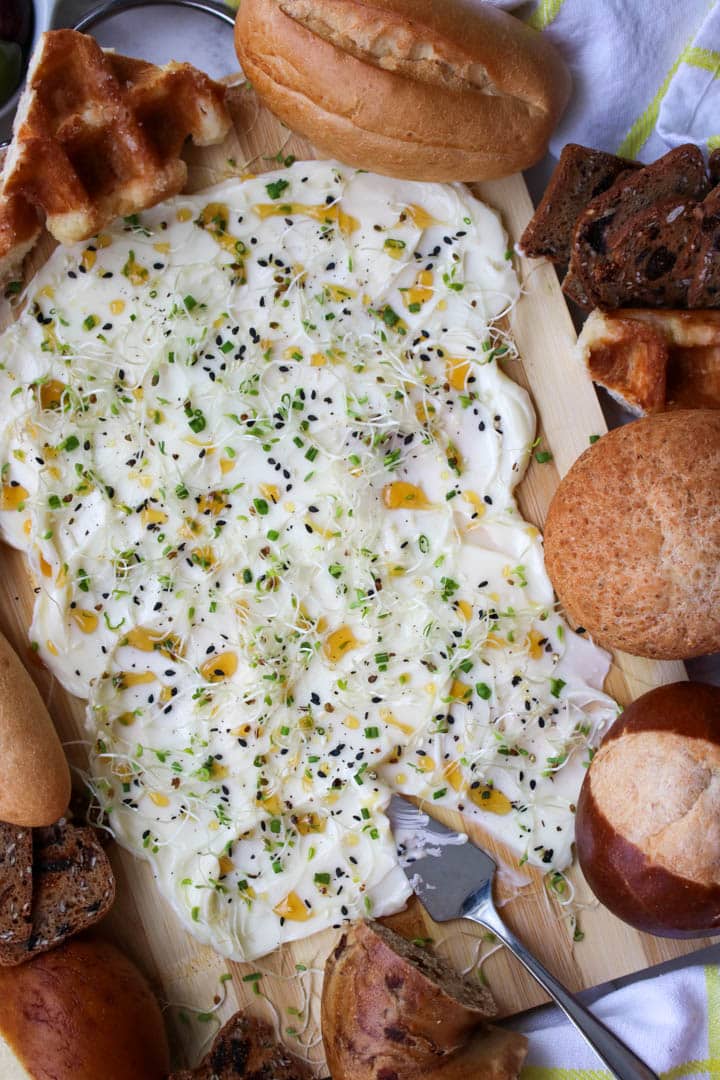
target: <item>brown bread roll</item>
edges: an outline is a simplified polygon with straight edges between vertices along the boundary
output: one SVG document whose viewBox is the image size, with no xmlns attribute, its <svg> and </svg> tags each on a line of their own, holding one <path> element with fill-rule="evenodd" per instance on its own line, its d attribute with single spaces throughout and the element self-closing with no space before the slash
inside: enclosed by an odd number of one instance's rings
<svg viewBox="0 0 720 1080">
<path fill-rule="evenodd" d="M 643 931 L 665 936 L 688 937 L 720 932 L 720 688 L 696 683 L 678 683 L 651 690 L 628 707 L 603 740 L 583 783 L 577 809 L 576 842 L 581 869 L 598 899 L 620 918 Z"/>
<path fill-rule="evenodd" d="M 395 176 L 423 180 L 474 180 L 502 176 L 524 169 L 541 158 L 569 95 L 569 77 L 562 61 L 549 42 L 517 19 L 489 5 L 458 0 L 242 0 L 236 23 L 236 49 L 245 74 L 269 108 L 294 130 L 306 136 L 324 152 L 356 166 Z"/>
<path fill-rule="evenodd" d="M 560 483 L 551 504 L 545 526 L 545 563 L 559 598 L 567 613 L 602 645 L 657 659 L 685 658 L 720 651 L 720 410 L 680 410 L 644 418 L 610 432 L 584 452 Z"/>
<path fill-rule="evenodd" d="M 17 969 L 0 969 L 0 1075 L 5 1080 L 140 1080 L 164 1080 L 169 1067 L 169 1054 L 161 1012 L 152 992 L 137 968 L 116 947 L 98 940 L 78 939 Z"/>
</svg>

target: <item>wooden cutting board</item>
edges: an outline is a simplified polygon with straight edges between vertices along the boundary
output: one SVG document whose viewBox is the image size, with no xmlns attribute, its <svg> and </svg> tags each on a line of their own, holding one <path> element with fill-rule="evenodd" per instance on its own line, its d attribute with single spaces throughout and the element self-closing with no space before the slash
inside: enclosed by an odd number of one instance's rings
<svg viewBox="0 0 720 1080">
<path fill-rule="evenodd" d="M 102 930 L 138 961 L 167 1005 L 166 1016 L 177 1063 L 194 1063 L 222 1021 L 241 1006 L 275 1022 L 288 1045 L 318 1062 L 318 1076 L 324 1075 L 319 1026 L 319 996 L 324 962 L 337 934 L 321 933 L 250 965 L 229 964 L 188 936 L 155 889 L 149 867 L 113 845 L 112 858 L 118 880 L 118 900 Z M 588 445 L 589 437 L 607 430 L 593 387 L 573 355 L 575 333 L 552 266 L 520 260 L 518 267 L 525 291 L 509 321 L 521 360 L 507 362 L 506 371 L 531 391 L 541 423 L 542 446 L 552 450 L 553 461 L 540 465 L 533 461 L 518 496 L 526 518 L 541 527 L 558 480 Z M 539 872 L 524 873 L 525 888 L 510 880 L 501 883 L 502 912 L 509 925 L 566 985 L 575 991 L 691 952 L 708 943 L 705 939 L 683 942 L 650 937 L 632 930 L 597 905 L 577 869 L 569 875 L 575 895 L 572 903 L 562 907 L 549 893 Z M 222 147 L 188 151 L 191 190 L 198 190 L 230 175 L 271 170 L 286 156 L 316 157 L 308 143 L 294 136 L 264 109 L 248 86 L 231 90 L 234 130 Z M 417 904 L 391 921 L 411 937 L 431 938 L 436 948 L 460 969 L 476 969 L 478 960 L 504 1015 L 514 1014 L 544 1001 L 544 995 L 516 961 L 468 923 L 434 926 Z M 34 593 L 20 554 L 0 546 L 0 626 L 20 653 L 44 695 L 80 781 L 85 762 L 84 704 L 69 697 L 39 663 L 27 644 Z M 656 685 L 686 678 L 682 664 L 653 662 L 619 655 L 615 657 L 607 688 L 623 704 Z M 516 242 L 533 210 L 521 175 L 477 186 L 477 194 L 500 212 L 512 243 Z M 474 827 L 472 835 L 494 852 L 502 866 L 517 862 Z M 35 267 L 48 255 L 49 243 L 34 258 Z M 0 325 L 5 326 L 11 317 L 8 309 L 0 310 Z M 446 815 L 446 820 L 459 828 L 459 815 Z"/>
</svg>

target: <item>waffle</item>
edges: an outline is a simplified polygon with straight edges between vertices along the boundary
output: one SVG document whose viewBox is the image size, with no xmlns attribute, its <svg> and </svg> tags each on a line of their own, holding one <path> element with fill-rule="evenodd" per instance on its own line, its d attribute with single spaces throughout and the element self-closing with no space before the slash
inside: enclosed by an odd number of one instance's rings
<svg viewBox="0 0 720 1080">
<path fill-rule="evenodd" d="M 116 216 L 133 214 L 181 191 L 188 171 L 179 155 L 188 136 L 200 147 L 222 141 L 232 123 L 224 101 L 224 88 L 188 64 L 171 63 L 164 67 L 103 51 L 92 38 L 69 29 L 44 33 L 31 62 L 0 184 L 0 275 L 6 276 L 16 268 L 39 235 L 43 220 L 49 232 L 63 244 L 89 239 Z"/>
<path fill-rule="evenodd" d="M 578 351 L 592 378 L 635 413 L 645 415 L 674 408 L 720 408 L 720 312 L 715 310 L 696 311 L 644 309 L 625 309 L 611 312 L 592 311 L 578 339 Z"/>
</svg>

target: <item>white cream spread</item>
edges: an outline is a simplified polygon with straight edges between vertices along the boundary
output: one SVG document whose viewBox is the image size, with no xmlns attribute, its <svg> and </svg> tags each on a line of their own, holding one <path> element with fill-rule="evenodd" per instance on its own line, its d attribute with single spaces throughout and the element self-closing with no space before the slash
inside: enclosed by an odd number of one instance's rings
<svg viewBox="0 0 720 1080">
<path fill-rule="evenodd" d="M 119 842 L 151 863 L 159 886 L 191 934 L 229 956 L 244 960 L 348 918 L 397 910 L 409 894 L 384 811 L 391 788 L 465 810 L 532 864 L 561 869 L 570 861 L 575 801 L 590 746 L 617 710 L 600 689 L 608 659 L 569 630 L 555 612 L 538 530 L 522 521 L 513 498 L 534 438 L 534 416 L 528 396 L 497 365 L 503 348 L 489 325 L 518 295 L 499 219 L 462 187 L 394 181 L 321 161 L 179 198 L 119 224 L 86 245 L 57 250 L 30 285 L 24 314 L 0 339 L 0 524 L 4 538 L 26 552 L 38 587 L 31 636 L 46 664 L 70 692 L 86 699 L 94 786 Z"/>
</svg>

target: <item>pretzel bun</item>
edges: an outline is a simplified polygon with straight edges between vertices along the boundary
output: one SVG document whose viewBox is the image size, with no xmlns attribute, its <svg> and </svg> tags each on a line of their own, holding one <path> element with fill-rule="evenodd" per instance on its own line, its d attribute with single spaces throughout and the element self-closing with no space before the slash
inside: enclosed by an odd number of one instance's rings
<svg viewBox="0 0 720 1080">
<path fill-rule="evenodd" d="M 659 659 L 687 658 L 720 650 L 720 410 L 679 410 L 644 418 L 613 430 L 587 449 L 562 480 L 552 500 L 545 526 L 545 553 L 547 570 L 566 613 L 605 647 Z"/>
<path fill-rule="evenodd" d="M 586 775 L 579 798 L 576 821 L 576 846 L 581 869 L 598 899 L 617 916 L 642 931 L 669 937 L 689 937 L 720 932 L 720 688 L 698 683 L 677 683 L 647 692 L 628 707 L 604 739 Z"/>
<path fill-rule="evenodd" d="M 169 1068 L 169 1054 L 161 1012 L 152 992 L 137 968 L 116 947 L 98 940 L 77 939 L 18 968 L 0 969 L 0 1076 L 5 1080 L 146 1080 L 163 1080 Z"/>
<path fill-rule="evenodd" d="M 557 52 L 541 35 L 492 5 L 463 0 L 272 0 L 243 0 L 236 21 L 235 44 L 245 75 L 270 109 L 288 126 L 310 139 L 322 151 L 357 167 L 406 178 L 431 181 L 476 180 L 504 176 L 530 166 L 545 154 L 549 138 L 569 97 L 569 75 Z"/>
</svg>

